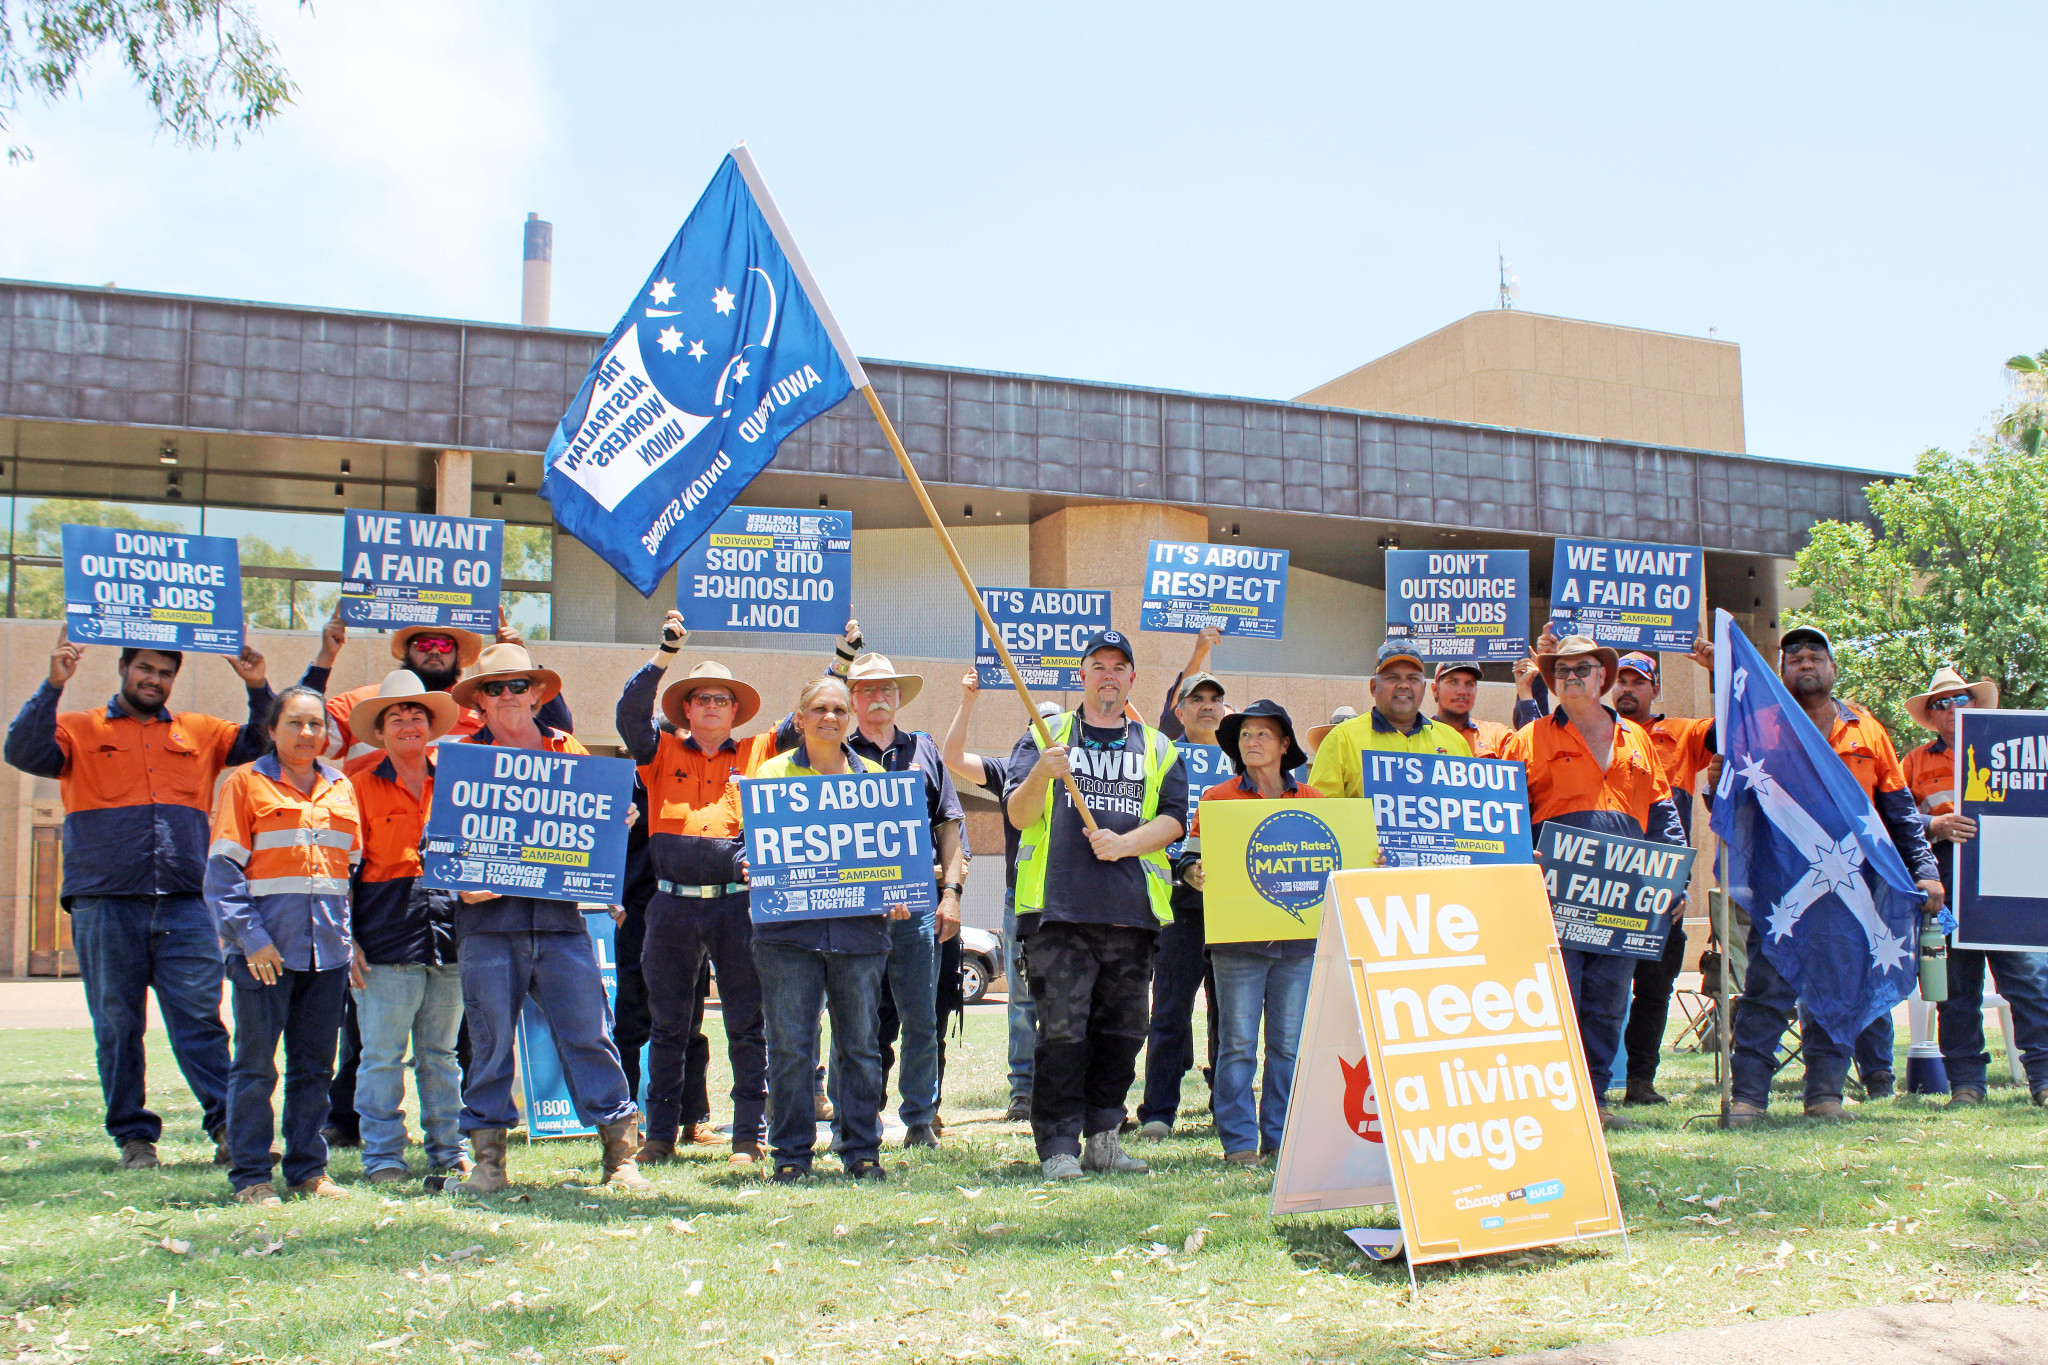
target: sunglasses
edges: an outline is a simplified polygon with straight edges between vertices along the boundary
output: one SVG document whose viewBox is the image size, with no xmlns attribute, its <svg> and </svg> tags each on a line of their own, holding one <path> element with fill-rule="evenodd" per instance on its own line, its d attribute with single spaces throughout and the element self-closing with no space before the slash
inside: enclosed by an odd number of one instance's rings
<svg viewBox="0 0 2048 1365">
<path fill-rule="evenodd" d="M 432 636 L 414 636 L 409 643 L 410 647 L 427 654 L 451 654 L 456 652 L 456 643 L 448 637 Z"/>
<path fill-rule="evenodd" d="M 533 681 L 525 678 L 493 681 L 481 684 L 478 690 L 487 696 L 494 698 L 509 692 L 513 695 L 524 695 L 532 688 Z"/>
<path fill-rule="evenodd" d="M 1952 709 L 1967 708 L 1972 705 L 1972 697 L 1966 693 L 1933 700 L 1927 703 L 1927 710 L 1934 712 L 1946 711 Z"/>
<path fill-rule="evenodd" d="M 731 695 L 698 691 L 690 695 L 690 700 L 707 706 L 721 708 L 730 707 L 736 704 L 736 698 Z"/>
<path fill-rule="evenodd" d="M 1591 663 L 1579 665 L 1558 665 L 1553 668 L 1553 675 L 1560 678 L 1577 679 L 1590 677 L 1600 666 L 1596 664 Z"/>
</svg>

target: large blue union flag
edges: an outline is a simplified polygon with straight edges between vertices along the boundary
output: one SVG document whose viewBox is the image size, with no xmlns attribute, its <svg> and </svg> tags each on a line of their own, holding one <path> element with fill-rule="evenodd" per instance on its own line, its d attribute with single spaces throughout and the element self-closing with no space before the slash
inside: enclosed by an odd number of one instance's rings
<svg viewBox="0 0 2048 1365">
<path fill-rule="evenodd" d="M 1920 903 L 1924 900 L 1872 801 L 1764 659 L 1725 612 L 1716 612 L 1715 664 L 1719 750 L 1725 763 L 1713 804 L 1711 826 L 1728 851 L 1728 892 L 1763 929 L 1763 950 L 1817 1022 L 1846 1047 L 1863 1028 L 1912 992 L 1916 984 Z"/>
<path fill-rule="evenodd" d="M 648 597 L 674 561 L 700 537 L 772 458 L 783 439 L 869 381 L 829 311 L 745 147 L 739 147 L 724 163 L 602 347 L 550 443 L 542 491 L 560 524 Z"/>
</svg>

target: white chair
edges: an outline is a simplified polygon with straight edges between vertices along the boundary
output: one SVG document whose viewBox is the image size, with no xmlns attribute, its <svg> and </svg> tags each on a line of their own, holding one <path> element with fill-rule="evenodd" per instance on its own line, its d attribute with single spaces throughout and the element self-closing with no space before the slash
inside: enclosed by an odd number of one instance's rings
<svg viewBox="0 0 2048 1365">
<path fill-rule="evenodd" d="M 1993 991 L 1986 989 L 1982 998 L 1982 1007 L 1986 1013 L 1995 1012 L 2013 1085 L 2026 1085 L 2029 1081 L 2020 1052 L 2016 1045 L 2013 1021 L 2009 1004 Z M 1906 1002 L 1909 1018 L 1909 1033 L 1911 1044 L 1921 1047 L 1924 1055 L 1939 1056 L 1939 1049 L 1935 1039 L 1935 1006 L 1920 999 L 1917 992 Z"/>
<path fill-rule="evenodd" d="M 2016 1085 L 2027 1085 L 2031 1080 L 2025 1072 L 2022 1058 L 2014 1040 L 2014 1026 L 2010 1006 L 2002 997 L 1987 989 L 1983 996 L 1983 1007 L 1986 1012 L 1996 1011 L 2003 1040 L 2012 1083 Z"/>
</svg>

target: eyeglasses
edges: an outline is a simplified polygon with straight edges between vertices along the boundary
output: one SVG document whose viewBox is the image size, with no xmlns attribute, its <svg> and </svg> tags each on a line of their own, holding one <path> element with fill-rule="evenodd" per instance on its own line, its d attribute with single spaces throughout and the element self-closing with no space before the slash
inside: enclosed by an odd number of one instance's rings
<svg viewBox="0 0 2048 1365">
<path fill-rule="evenodd" d="M 1600 668 L 1598 664 L 1589 663 L 1580 665 L 1555 665 L 1553 671 L 1554 676 L 1559 678 L 1578 679 L 1589 677 Z"/>
<path fill-rule="evenodd" d="M 508 680 L 497 680 L 481 684 L 478 690 L 487 696 L 495 698 L 508 692 L 514 695 L 525 695 L 533 685 L 532 679 L 517 678 Z"/>
<path fill-rule="evenodd" d="M 409 641 L 410 647 L 427 654 L 450 654 L 456 652 L 456 644 L 452 638 L 440 636 L 415 636 Z"/>
<path fill-rule="evenodd" d="M 690 695 L 690 701 L 712 707 L 730 707 L 735 705 L 736 699 L 731 695 L 699 691 Z"/>
<path fill-rule="evenodd" d="M 1926 704 L 1929 711 L 1937 712 L 1970 707 L 1974 701 L 1969 694 L 1965 693 L 1933 700 Z"/>
</svg>

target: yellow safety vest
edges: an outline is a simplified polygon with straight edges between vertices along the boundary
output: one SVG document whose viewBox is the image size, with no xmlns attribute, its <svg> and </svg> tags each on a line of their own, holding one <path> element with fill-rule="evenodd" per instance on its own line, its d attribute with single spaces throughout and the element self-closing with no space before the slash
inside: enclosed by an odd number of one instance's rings
<svg viewBox="0 0 2048 1365">
<path fill-rule="evenodd" d="M 1044 807 L 1035 823 L 1021 833 L 1017 860 L 1016 910 L 1019 915 L 1042 913 L 1050 859 L 1050 829 L 1058 785 L 1057 779 L 1047 787 Z M 1180 756 L 1177 746 L 1161 732 L 1140 723 L 1146 746 L 1145 786 L 1140 823 L 1148 822 L 1157 816 L 1164 777 Z M 1140 856 L 1151 910 L 1162 924 L 1171 922 L 1171 867 L 1164 848 Z M 1064 745 L 1073 732 L 1077 713 L 1067 712 L 1049 726 L 1053 742 Z M 1035 726 L 1029 733 L 1034 745 L 1038 744 Z"/>
</svg>

